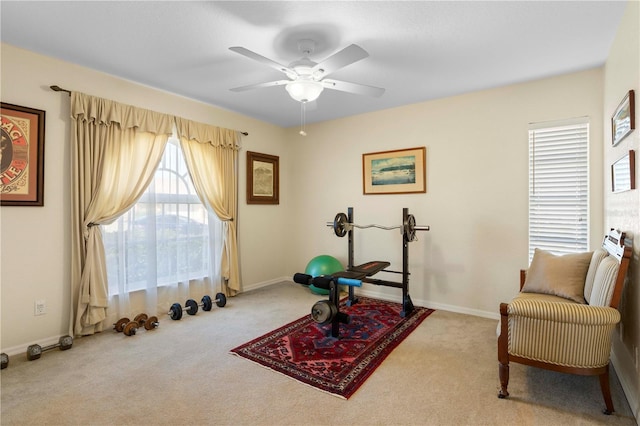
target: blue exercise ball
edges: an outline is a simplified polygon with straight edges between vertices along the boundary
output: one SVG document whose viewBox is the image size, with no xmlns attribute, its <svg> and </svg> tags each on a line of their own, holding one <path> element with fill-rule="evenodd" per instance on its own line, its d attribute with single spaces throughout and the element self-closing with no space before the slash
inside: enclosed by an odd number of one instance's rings
<svg viewBox="0 0 640 426">
<path fill-rule="evenodd" d="M 305 273 L 313 277 L 325 275 L 330 275 L 337 272 L 343 271 L 344 267 L 340 261 L 334 257 L 327 255 L 319 255 L 310 260 L 305 269 Z M 312 284 L 308 287 L 314 294 L 327 295 L 329 294 L 329 290 L 316 287 Z"/>
</svg>

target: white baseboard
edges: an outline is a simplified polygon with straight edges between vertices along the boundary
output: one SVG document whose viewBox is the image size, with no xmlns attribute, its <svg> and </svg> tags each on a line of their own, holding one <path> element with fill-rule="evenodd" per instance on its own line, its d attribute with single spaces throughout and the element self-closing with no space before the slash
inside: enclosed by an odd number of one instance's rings
<svg viewBox="0 0 640 426">
<path fill-rule="evenodd" d="M 491 312 L 480 310 L 467 308 L 458 306 L 439 303 L 421 299 L 416 299 L 412 298 L 412 301 L 415 305 L 437 310 L 441 310 L 480 317 L 497 320 L 497 322 L 500 318 L 500 314 L 496 308 L 496 312 Z M 388 301 L 398 301 L 398 297 L 394 297 L 374 291 L 369 290 L 365 290 L 361 289 L 356 290 L 356 294 Z"/>
<path fill-rule="evenodd" d="M 279 277 L 281 278 L 277 278 L 270 280 L 261 282 L 248 285 L 243 285 L 243 287 L 242 292 L 246 292 L 257 289 L 265 287 L 271 285 L 287 281 L 291 282 L 291 277 Z"/>
<path fill-rule="evenodd" d="M 25 345 L 16 346 L 4 349 L 2 352 L 6 353 L 10 357 L 23 355 L 26 359 L 27 348 L 33 344 L 38 344 L 42 347 L 52 345 L 58 343 L 61 336 L 46 338 L 42 340 L 30 342 Z"/>
<path fill-rule="evenodd" d="M 451 305 L 434 302 L 428 300 L 416 299 L 412 299 L 414 305 L 439 310 L 441 310 L 492 319 L 498 321 L 500 318 L 499 312 L 497 306 L 495 312 L 491 312 Z M 392 296 L 373 290 L 358 288 L 355 294 L 390 301 L 398 301 L 398 296 Z M 281 277 L 270 280 L 249 285 L 243 287 L 243 292 L 249 291 L 275 284 L 282 282 L 292 282 L 291 277 Z"/>
<path fill-rule="evenodd" d="M 629 377 L 626 375 L 618 373 L 624 371 L 635 370 L 631 357 L 626 357 L 628 358 L 625 363 L 616 353 L 612 351 L 611 358 L 611 363 L 616 371 L 619 380 L 623 389 L 623 390 L 637 423 L 640 418 L 640 395 L 635 394 L 634 388 L 629 381 Z"/>
</svg>

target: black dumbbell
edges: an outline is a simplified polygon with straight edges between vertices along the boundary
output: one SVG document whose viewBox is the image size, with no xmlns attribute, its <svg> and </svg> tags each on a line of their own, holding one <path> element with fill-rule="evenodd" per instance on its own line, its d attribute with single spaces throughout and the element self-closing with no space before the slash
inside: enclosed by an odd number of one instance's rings
<svg viewBox="0 0 640 426">
<path fill-rule="evenodd" d="M 28 347 L 26 355 L 29 361 L 35 360 L 40 358 L 41 354 L 46 351 L 52 349 L 59 347 L 61 351 L 67 350 L 71 348 L 73 343 L 73 339 L 70 335 L 67 335 L 60 337 L 58 343 L 43 347 L 37 344 L 31 345 Z"/>
<path fill-rule="evenodd" d="M 1 365 L 0 369 L 4 369 L 7 368 L 9 362 L 9 358 L 7 354 L 5 353 L 1 353 L 0 356 L 1 361 Z"/>
<path fill-rule="evenodd" d="M 159 319 L 155 316 L 148 317 L 146 314 L 142 313 L 135 316 L 134 320 L 140 327 L 144 327 L 147 330 L 151 330 L 159 327 Z"/>
<path fill-rule="evenodd" d="M 224 307 L 226 304 L 227 299 L 224 293 L 217 293 L 216 295 L 216 299 L 212 301 L 210 297 L 208 296 L 204 296 L 208 298 L 210 304 L 214 303 L 215 302 L 218 307 Z"/>
<path fill-rule="evenodd" d="M 193 299 L 187 300 L 184 308 L 178 303 L 173 303 L 168 314 L 172 320 L 180 320 L 183 315 L 183 311 L 190 315 L 195 315 L 198 311 L 200 305 L 204 311 L 211 311 L 214 301 L 218 307 L 222 307 L 226 305 L 226 296 L 222 293 L 217 293 L 215 300 L 212 300 L 210 296 L 206 295 L 201 299 L 201 304 L 199 304 Z"/>
<path fill-rule="evenodd" d="M 125 335 L 130 336 L 135 335 L 139 325 L 137 321 L 132 321 L 128 318 L 124 317 L 117 321 L 114 325 L 114 330 L 118 332 L 123 332 Z"/>
</svg>

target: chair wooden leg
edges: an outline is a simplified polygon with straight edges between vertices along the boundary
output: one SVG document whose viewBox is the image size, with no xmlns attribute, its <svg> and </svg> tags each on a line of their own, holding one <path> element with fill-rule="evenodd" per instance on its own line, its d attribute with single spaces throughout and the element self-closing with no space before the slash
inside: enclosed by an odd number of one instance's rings
<svg viewBox="0 0 640 426">
<path fill-rule="evenodd" d="M 499 371 L 500 385 L 500 389 L 498 393 L 498 397 L 502 399 L 506 398 L 510 395 L 507 390 L 509 379 L 509 365 L 505 364 L 499 363 Z"/>
<path fill-rule="evenodd" d="M 612 400 L 611 396 L 609 380 L 609 367 L 608 364 L 605 371 L 603 374 L 599 375 L 600 385 L 602 393 L 605 403 L 606 407 L 603 411 L 604 414 L 609 415 L 613 413 L 614 409 Z"/>
<path fill-rule="evenodd" d="M 500 335 L 498 338 L 498 354 L 499 368 L 500 390 L 498 394 L 498 397 L 503 399 L 509 396 L 507 389 L 509 380 L 509 364 L 508 341 L 508 323 L 507 304 L 502 303 L 500 306 L 501 319 L 500 328 Z"/>
</svg>

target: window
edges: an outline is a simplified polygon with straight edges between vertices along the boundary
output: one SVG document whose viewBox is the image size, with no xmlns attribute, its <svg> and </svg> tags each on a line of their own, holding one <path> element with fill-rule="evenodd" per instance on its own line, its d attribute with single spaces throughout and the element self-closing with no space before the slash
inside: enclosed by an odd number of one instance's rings
<svg viewBox="0 0 640 426">
<path fill-rule="evenodd" d="M 195 193 L 178 140 L 172 137 L 168 142 L 152 183 L 135 205 L 113 223 L 103 227 L 103 231 L 110 295 L 160 286 L 172 285 L 211 276 L 215 251 L 210 244 L 221 239 L 221 223 L 214 215 L 210 215 Z"/>
<path fill-rule="evenodd" d="M 529 132 L 529 260 L 532 259 L 535 247 L 559 254 L 588 251 L 588 158 L 589 126 L 588 119 L 582 118 L 558 123 L 547 123 L 531 124 Z"/>
</svg>

